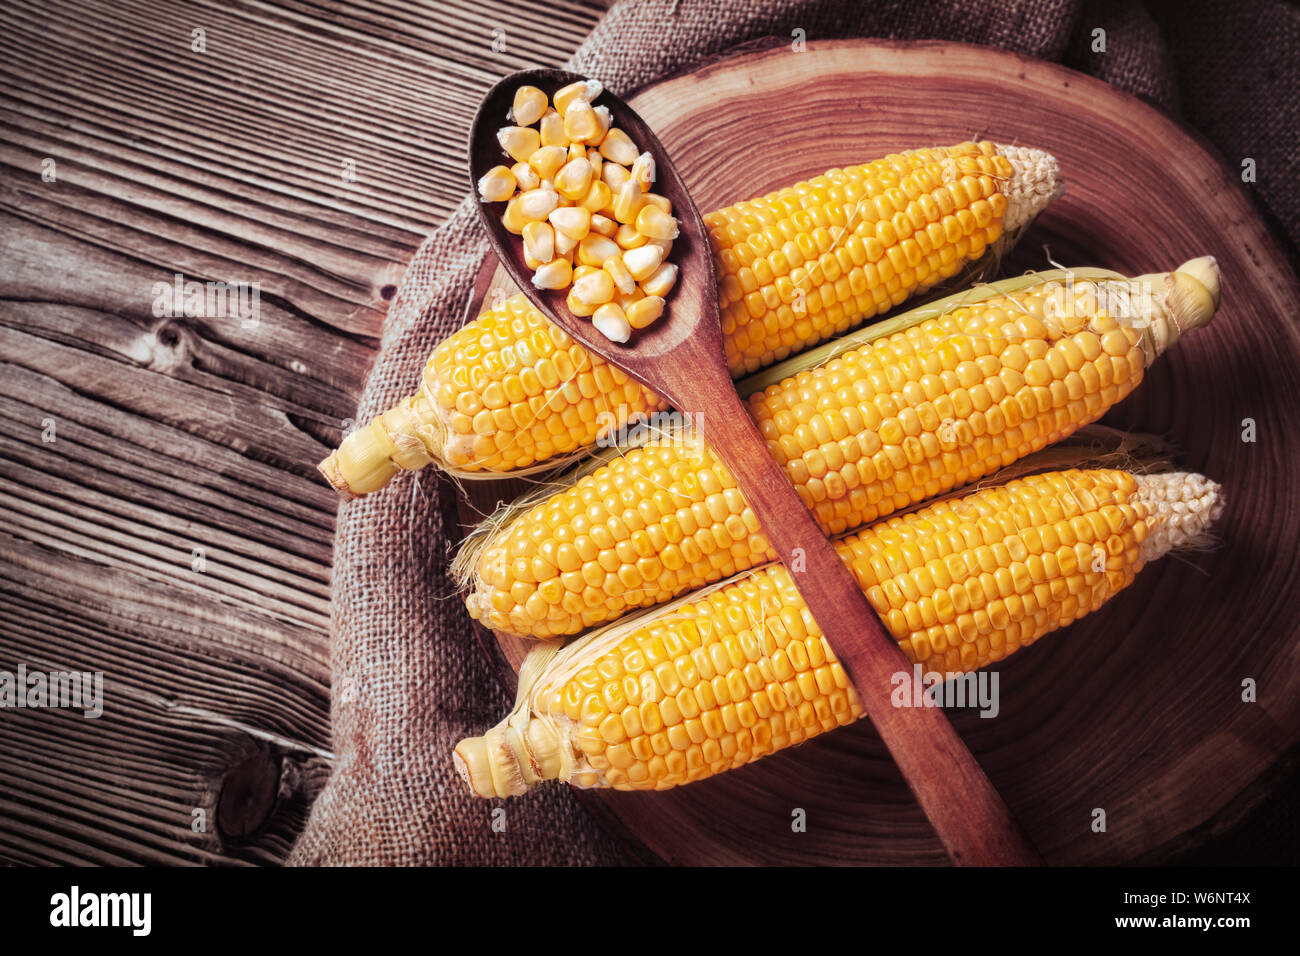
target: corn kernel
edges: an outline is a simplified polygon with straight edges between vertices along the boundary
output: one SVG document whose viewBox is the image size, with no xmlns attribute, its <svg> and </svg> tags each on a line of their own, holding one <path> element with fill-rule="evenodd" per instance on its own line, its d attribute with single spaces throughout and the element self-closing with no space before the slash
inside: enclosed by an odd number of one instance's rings
<svg viewBox="0 0 1300 956">
<path fill-rule="evenodd" d="M 542 146 L 529 157 L 528 163 L 541 179 L 549 179 L 554 180 L 556 174 L 567 161 L 568 155 L 562 147 L 556 146 Z"/>
<path fill-rule="evenodd" d="M 639 282 L 649 279 L 659 268 L 663 260 L 663 253 L 659 247 L 652 245 L 646 245 L 641 247 L 627 250 L 623 252 L 623 259 L 632 278 Z"/>
<path fill-rule="evenodd" d="M 590 230 L 592 218 L 590 211 L 583 207 L 561 207 L 552 211 L 548 218 L 555 230 L 574 240 L 582 240 Z"/>
<path fill-rule="evenodd" d="M 567 288 L 570 284 L 572 277 L 572 269 L 568 260 L 562 258 L 552 260 L 536 270 L 532 280 L 534 286 L 539 289 L 549 289 L 558 290 Z"/>
<path fill-rule="evenodd" d="M 593 108 L 597 121 L 597 127 L 595 132 L 585 139 L 585 143 L 593 147 L 598 147 L 607 135 L 612 123 L 612 115 L 607 106 L 597 105 Z"/>
<path fill-rule="evenodd" d="M 503 150 L 518 163 L 526 163 L 529 158 L 541 145 L 539 131 L 521 126 L 507 126 L 498 131 L 498 140 Z"/>
<path fill-rule="evenodd" d="M 519 197 L 519 213 L 526 221 L 536 221 L 545 220 L 558 205 L 559 197 L 555 191 L 537 188 L 521 193 Z"/>
<path fill-rule="evenodd" d="M 547 223 L 533 221 L 524 226 L 522 233 L 526 255 L 543 264 L 551 261 L 555 256 L 554 242 L 555 234 L 552 226 Z"/>
<path fill-rule="evenodd" d="M 650 325 L 662 315 L 665 305 L 664 299 L 658 296 L 648 295 L 629 306 L 625 310 L 628 323 L 635 329 L 641 329 Z"/>
<path fill-rule="evenodd" d="M 548 107 L 548 102 L 545 93 L 536 87 L 528 85 L 522 85 L 516 90 L 510 114 L 510 118 L 516 126 L 528 127 L 540 120 Z"/>
<path fill-rule="evenodd" d="M 579 263 L 597 269 L 601 269 L 607 260 L 619 255 L 620 251 L 616 243 L 604 236 L 590 233 L 579 242 L 577 254 Z"/>
<path fill-rule="evenodd" d="M 648 193 L 643 198 L 643 204 L 652 205 L 666 213 L 671 213 L 672 209 L 671 202 L 665 197 L 661 195 L 653 193 Z"/>
<path fill-rule="evenodd" d="M 502 215 L 502 221 L 507 231 L 517 235 L 522 234 L 523 227 L 530 221 L 522 212 L 520 195 L 517 195 L 507 201 L 506 207 Z"/>
<path fill-rule="evenodd" d="M 587 191 L 578 204 L 586 208 L 594 214 L 600 213 L 611 205 L 612 199 L 612 192 L 605 183 L 593 181 Z"/>
<path fill-rule="evenodd" d="M 528 163 L 522 162 L 513 165 L 510 169 L 512 175 L 520 191 L 527 191 L 539 188 L 541 183 L 541 178 L 535 169 Z"/>
<path fill-rule="evenodd" d="M 569 102 L 566 109 L 561 110 L 564 120 L 564 131 L 569 140 L 584 142 L 597 137 L 601 130 L 601 122 L 589 101 L 579 97 Z"/>
<path fill-rule="evenodd" d="M 629 250 L 637 248 L 646 244 L 648 238 L 637 232 L 634 226 L 624 224 L 618 226 L 614 239 L 621 248 Z"/>
<path fill-rule="evenodd" d="M 621 255 L 615 254 L 606 259 L 603 265 L 604 270 L 608 272 L 616 288 L 620 294 L 629 295 L 636 290 L 637 285 L 626 266 Z"/>
<path fill-rule="evenodd" d="M 514 193 L 517 183 L 509 168 L 502 164 L 492 168 L 479 179 L 478 186 L 480 197 L 484 202 L 495 202 L 508 200 Z"/>
<path fill-rule="evenodd" d="M 670 241 L 676 238 L 679 233 L 677 220 L 672 216 L 653 204 L 641 205 L 635 224 L 637 231 L 647 236 L 651 241 L 658 240 L 665 240 Z"/>
<path fill-rule="evenodd" d="M 558 171 L 555 178 L 556 190 L 559 194 L 570 200 L 576 201 L 583 198 L 590 188 L 592 181 L 592 172 L 590 164 L 584 156 L 579 158 L 570 159 Z"/>
<path fill-rule="evenodd" d="M 671 263 L 663 263 L 646 279 L 641 282 L 641 288 L 648 296 L 666 297 L 676 281 L 678 274 L 678 266 Z"/>
<path fill-rule="evenodd" d="M 637 182 L 629 178 L 616 192 L 614 204 L 614 218 L 622 224 L 631 224 L 635 222 L 638 213 L 642 206 L 643 198 L 641 189 Z"/>
<path fill-rule="evenodd" d="M 609 274 L 600 269 L 573 281 L 573 296 L 579 301 L 585 304 L 595 306 L 609 302 L 615 297 L 615 286 Z"/>
<path fill-rule="evenodd" d="M 555 235 L 555 247 L 556 255 L 562 257 L 571 257 L 576 250 L 579 240 L 570 235 L 562 230 L 557 229 Z M 551 214 L 554 216 L 555 212 Z"/>
<path fill-rule="evenodd" d="M 543 146 L 568 148 L 569 142 L 564 133 L 563 120 L 559 113 L 553 109 L 548 109 L 541 118 L 539 123 L 540 141 Z"/>
<path fill-rule="evenodd" d="M 626 167 L 612 162 L 608 162 L 602 165 L 602 179 L 614 195 L 630 178 L 630 173 Z"/>
<path fill-rule="evenodd" d="M 583 317 L 588 317 L 592 316 L 595 310 L 596 306 L 585 302 L 577 298 L 571 287 L 566 297 L 566 306 L 570 312 L 576 316 Z"/>
<path fill-rule="evenodd" d="M 601 143 L 599 149 L 600 155 L 606 159 L 624 166 L 631 166 L 638 159 L 638 150 L 626 132 L 619 128 L 615 127 L 609 130 L 605 138 Z"/>
<path fill-rule="evenodd" d="M 562 88 L 555 93 L 553 99 L 556 108 L 561 115 L 565 114 L 571 104 L 580 99 L 585 100 L 588 104 L 598 98 L 604 88 L 598 81 L 592 80 L 576 81 Z"/>
<path fill-rule="evenodd" d="M 607 338 L 614 342 L 625 343 L 629 340 L 632 329 L 624 312 L 617 304 L 607 303 L 597 307 L 592 317 L 593 325 Z"/>
<path fill-rule="evenodd" d="M 629 294 L 619 294 L 614 301 L 622 308 L 626 311 L 632 304 L 645 298 L 645 294 L 638 286 Z"/>
<path fill-rule="evenodd" d="M 630 172 L 631 178 L 638 182 L 644 192 L 648 193 L 656 178 L 656 168 L 653 156 L 648 152 L 643 152 L 631 163 Z"/>
</svg>

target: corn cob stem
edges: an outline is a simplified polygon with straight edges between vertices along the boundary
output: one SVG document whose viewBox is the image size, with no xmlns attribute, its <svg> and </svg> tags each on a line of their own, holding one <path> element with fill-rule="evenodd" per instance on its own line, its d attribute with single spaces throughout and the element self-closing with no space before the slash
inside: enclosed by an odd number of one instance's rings
<svg viewBox="0 0 1300 956">
<path fill-rule="evenodd" d="M 446 428 L 431 410 L 425 393 L 421 391 L 381 414 L 348 436 L 339 450 L 327 457 L 319 466 L 320 471 L 346 501 L 383 488 L 399 470 L 417 470 L 437 460 L 431 450 L 442 446 L 446 440 Z"/>
<path fill-rule="evenodd" d="M 725 347 L 733 375 L 747 374 L 847 330 L 1007 249 L 1060 190 L 1057 164 L 1050 155 L 1030 148 L 968 143 L 953 147 L 917 150 L 842 170 L 706 215 L 718 264 Z M 319 468 L 344 497 L 365 494 L 384 486 L 398 470 L 435 464 L 462 477 L 488 477 L 501 472 L 521 474 L 555 467 L 634 415 L 664 408 L 659 398 L 568 338 L 517 293 L 438 345 L 425 370 L 421 390 L 350 436 Z"/>
<path fill-rule="evenodd" d="M 485 797 L 517 796 L 542 780 L 557 779 L 579 786 L 634 790 L 665 789 L 731 769 L 862 717 L 858 696 L 782 565 L 771 565 L 652 612 L 557 647 L 539 647 L 524 661 L 515 709 L 498 727 L 456 746 L 454 764 L 475 794 Z M 1220 488 L 1200 475 L 1177 473 L 1137 477 L 1117 470 L 1077 470 L 1031 476 L 884 521 L 840 540 L 836 547 L 909 660 L 951 675 L 981 668 L 1094 610 L 1132 581 L 1143 566 L 1173 549 L 1197 545 L 1221 510 Z"/>
<path fill-rule="evenodd" d="M 1044 447 L 1095 420 L 1137 386 L 1146 367 L 1182 334 L 1211 320 L 1218 297 L 1217 269 L 1208 257 L 1169 273 L 1128 279 L 1010 281 L 1013 291 L 985 297 L 910 325 L 750 396 L 750 409 L 772 452 L 826 533 L 839 533 L 971 481 Z M 497 630 L 543 639 L 572 634 L 777 558 L 726 467 L 706 448 L 670 438 L 632 449 L 473 541 L 455 567 L 473 586 L 466 600 L 471 615 Z"/>
</svg>

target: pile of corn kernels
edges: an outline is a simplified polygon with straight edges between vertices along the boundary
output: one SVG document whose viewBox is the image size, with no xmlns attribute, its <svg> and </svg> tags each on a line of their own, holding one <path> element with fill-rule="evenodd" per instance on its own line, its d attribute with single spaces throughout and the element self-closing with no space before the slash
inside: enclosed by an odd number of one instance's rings
<svg viewBox="0 0 1300 956">
<path fill-rule="evenodd" d="M 515 93 L 510 118 L 513 124 L 498 131 L 499 143 L 515 164 L 495 166 L 478 181 L 479 194 L 483 202 L 506 202 L 502 220 L 508 231 L 523 237 L 525 261 L 533 271 L 533 284 L 540 289 L 569 290 L 566 300 L 572 314 L 591 318 L 596 329 L 613 342 L 627 343 L 633 330 L 648 327 L 664 313 L 666 297 L 677 280 L 678 267 L 666 261 L 679 230 L 668 199 L 651 191 L 655 178 L 655 162 L 649 152 L 640 152 L 625 131 L 613 126 L 609 108 L 592 104 L 604 90 L 598 81 L 588 80 L 569 85 L 554 93 L 553 104 L 538 87 L 522 86 Z"/>
</svg>

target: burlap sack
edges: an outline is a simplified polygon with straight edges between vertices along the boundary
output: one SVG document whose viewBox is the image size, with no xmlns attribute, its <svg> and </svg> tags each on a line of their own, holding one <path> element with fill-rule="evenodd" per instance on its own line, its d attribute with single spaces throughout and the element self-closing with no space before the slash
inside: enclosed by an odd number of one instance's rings
<svg viewBox="0 0 1300 956">
<path fill-rule="evenodd" d="M 468 618 L 447 575 L 448 551 L 435 482 L 403 475 L 386 492 L 340 506 L 334 563 L 332 716 L 337 764 L 292 855 L 294 864 L 615 864 L 639 859 L 598 828 L 566 787 L 542 788 L 510 803 L 508 827 L 499 834 L 491 829 L 490 804 L 470 797 L 452 769 L 451 749 L 458 740 L 496 723 L 509 703 L 472 638 Z M 1244 157 L 1256 160 L 1258 195 L 1292 243 L 1300 236 L 1300 134 L 1296 65 L 1300 60 L 1300 14 L 1280 2 L 1173 2 L 1145 8 L 1114 0 L 1086 3 L 1069 0 L 951 0 L 945 3 L 764 0 L 626 0 L 613 8 L 566 66 L 599 78 L 620 95 L 747 41 L 803 29 L 809 39 L 852 36 L 962 40 L 1064 62 L 1147 98 L 1196 125 L 1236 167 Z M 410 392 L 432 347 L 457 327 L 486 245 L 468 201 L 422 245 L 410 264 L 387 319 L 380 352 L 361 401 L 358 420 L 367 420 Z M 1106 30 L 1106 53 L 1092 53 L 1093 30 Z"/>
</svg>

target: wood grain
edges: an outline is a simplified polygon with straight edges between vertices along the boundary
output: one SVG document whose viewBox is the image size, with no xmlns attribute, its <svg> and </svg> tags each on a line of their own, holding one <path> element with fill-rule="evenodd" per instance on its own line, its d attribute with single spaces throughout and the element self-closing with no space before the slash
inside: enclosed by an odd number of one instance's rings
<svg viewBox="0 0 1300 956">
<path fill-rule="evenodd" d="M 1164 559 L 1100 612 L 1008 659 L 1000 668 L 1001 712 L 994 721 L 957 711 L 953 723 L 1050 864 L 1161 862 L 1204 837 L 1213 821 L 1300 740 L 1300 576 L 1293 554 L 1300 518 L 1291 505 L 1290 476 L 1300 465 L 1300 438 L 1289 423 L 1300 394 L 1300 328 L 1277 317 L 1292 314 L 1297 281 L 1225 167 L 1191 135 L 1132 98 L 1065 68 L 960 44 L 810 43 L 802 55 L 783 47 L 717 63 L 642 91 L 630 101 L 655 128 L 702 208 L 715 208 L 837 166 L 908 147 L 981 138 L 1045 148 L 1059 158 L 1067 194 L 1045 213 L 1004 268 L 1007 275 L 1056 262 L 1107 267 L 1133 274 L 1166 270 L 1196 255 L 1214 254 L 1223 272 L 1224 298 L 1216 323 L 1179 343 L 1107 422 L 1166 435 L 1183 450 L 1178 464 L 1224 483 L 1228 502 L 1216 550 Z M 672 863 L 940 863 L 945 856 L 869 725 L 864 722 L 713 780 L 661 794 L 590 793 L 588 803 Z M 501 638 L 500 649 L 516 667 L 527 644 Z M 1249 677 L 1260 687 L 1258 703 L 1242 702 L 1242 681 Z M 473 499 L 479 507 L 500 495 L 476 482 Z M 808 832 L 791 832 L 791 812 L 807 811 Z M 1256 422 L 1256 442 L 1242 442 L 1243 421 Z M 1105 833 L 1091 829 L 1098 807 L 1108 814 Z"/>
<path fill-rule="evenodd" d="M 604 4 L 571 0 L 519 9 L 505 2 L 222 3 L 127 0 L 109 5 L 67 1 L 0 8 L 0 560 L 0 667 L 103 670 L 106 683 L 102 718 L 52 710 L 0 711 L 0 863 L 82 864 L 271 863 L 282 862 L 330 768 L 328 606 L 335 499 L 313 468 L 350 423 L 389 300 L 409 254 L 465 195 L 464 140 L 478 99 L 498 76 L 528 65 L 561 63 L 595 23 Z M 252 329 L 224 317 L 154 316 L 152 287 L 179 273 L 192 280 L 258 283 L 261 310 Z M 204 52 L 191 50 L 195 29 L 204 30 Z M 206 830 L 193 830 L 194 810 L 204 811 Z M 505 49 L 493 49 L 493 30 L 504 30 Z"/>
</svg>

